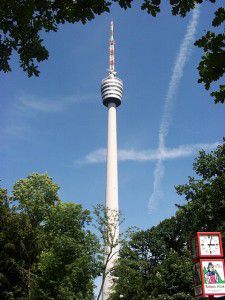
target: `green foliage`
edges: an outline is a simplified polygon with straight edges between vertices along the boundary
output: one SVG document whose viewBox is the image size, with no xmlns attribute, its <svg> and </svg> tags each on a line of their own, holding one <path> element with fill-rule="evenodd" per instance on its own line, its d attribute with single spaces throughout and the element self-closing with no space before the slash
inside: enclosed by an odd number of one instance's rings
<svg viewBox="0 0 225 300">
<path fill-rule="evenodd" d="M 164 299 L 172 300 L 179 299 L 193 300 L 193 287 L 191 249 L 191 238 L 195 235 L 197 231 L 221 231 L 224 236 L 225 228 L 225 222 L 224 218 L 225 212 L 225 142 L 210 153 L 203 151 L 200 152 L 193 165 L 197 178 L 189 177 L 188 184 L 176 186 L 177 194 L 185 196 L 187 203 L 182 206 L 178 206 L 178 210 L 175 216 L 165 220 L 156 226 L 146 230 L 138 230 L 131 232 L 121 246 L 120 257 L 117 267 L 114 272 L 115 277 L 114 284 L 114 291 L 111 296 L 110 300 L 117 300 L 121 294 L 125 300 L 131 299 L 140 300 L 149 299 L 153 300 Z"/>
<path fill-rule="evenodd" d="M 15 234 L 16 225 L 14 216 L 10 212 L 9 204 L 10 200 L 7 194 L 7 190 L 1 188 L 0 191 L 0 294 L 2 299 L 14 299 L 14 295 L 19 296 L 23 294 L 22 289 L 21 282 L 24 282 L 25 278 L 24 278 L 22 270 L 18 266 L 18 261 L 20 258 L 20 253 L 16 251 L 16 241 L 12 240 Z M 12 227 L 12 230 L 8 230 L 9 226 Z"/>
<path fill-rule="evenodd" d="M 36 173 L 33 173 L 26 178 L 18 181 L 14 186 L 13 191 L 14 201 L 18 201 L 18 202 L 15 208 L 19 211 L 26 213 L 35 223 L 39 224 L 44 221 L 53 206 L 57 204 L 59 200 L 57 193 L 59 189 L 58 185 L 54 183 L 50 177 L 46 174 L 41 175 Z"/>
<path fill-rule="evenodd" d="M 37 266 L 39 282 L 38 299 L 92 299 L 93 285 L 93 278 L 96 277 L 98 270 L 94 255 L 98 250 L 98 244 L 95 236 L 88 231 L 84 227 L 90 220 L 89 211 L 83 211 L 81 206 L 73 203 L 62 203 L 53 208 L 46 222 L 45 229 L 46 237 L 49 242 L 46 250 L 42 252 Z"/>
<path fill-rule="evenodd" d="M 96 254 L 99 250 L 99 245 L 96 237 L 87 228 L 91 220 L 89 211 L 83 210 L 80 205 L 73 203 L 62 203 L 57 194 L 59 188 L 47 174 L 38 174 L 34 173 L 24 179 L 19 180 L 14 186 L 13 191 L 13 196 L 9 197 L 6 190 L 0 188 L 0 298 L 13 300 L 16 299 L 43 299 L 47 300 L 54 299 L 65 299 L 88 300 L 93 298 L 93 280 L 97 275 L 98 269 L 96 261 Z"/>
<path fill-rule="evenodd" d="M 186 234 L 193 235 L 197 230 L 202 231 L 221 231 L 223 234 L 225 230 L 225 223 L 224 219 L 225 209 L 225 143 L 218 146 L 216 150 L 208 154 L 203 151 L 200 152 L 198 157 L 193 164 L 194 169 L 199 178 L 189 177 L 189 182 L 184 185 L 176 187 L 177 193 L 184 196 L 188 204 L 179 207 L 177 214 L 178 221 L 183 224 L 186 229 Z"/>
<path fill-rule="evenodd" d="M 221 25 L 225 20 L 225 8 L 222 7 L 218 9 L 215 13 L 215 17 L 213 21 L 212 20 L 212 25 L 215 27 Z"/>
<path fill-rule="evenodd" d="M 129 240 L 125 242 L 120 252 L 120 260 L 115 273 L 116 278 L 115 283 L 115 293 L 111 295 L 111 300 L 118 299 L 119 295 L 123 295 L 125 299 L 192 299 L 191 295 L 192 289 L 192 274 L 190 254 L 187 250 L 185 241 L 181 234 L 181 229 L 175 218 L 173 217 L 162 222 L 157 226 L 145 231 L 138 231 L 131 234 Z M 181 295 L 183 291 L 184 296 Z"/>
<path fill-rule="evenodd" d="M 203 37 L 195 42 L 195 45 L 201 48 L 203 48 L 205 53 L 198 67 L 200 78 L 198 81 L 200 83 L 204 83 L 207 90 L 209 89 L 212 82 L 216 81 L 224 75 L 225 71 L 225 33 L 218 34 L 208 31 Z M 215 104 L 219 102 L 224 103 L 225 99 L 225 85 L 220 85 L 220 91 L 213 92 L 210 94 L 216 98 L 214 98 Z"/>
<path fill-rule="evenodd" d="M 219 79 L 222 78 L 225 72 L 225 36 L 223 28 L 221 33 L 217 34 L 213 32 L 208 31 L 205 35 L 195 42 L 195 45 L 204 50 L 204 54 L 199 64 L 198 69 L 200 77 L 198 81 L 200 83 L 204 83 L 206 89 L 209 90 L 211 83 L 215 82 Z M 215 27 L 217 27 L 223 24 L 225 20 L 225 9 L 221 7 L 215 12 L 215 16 L 211 24 Z M 225 99 L 225 85 L 219 85 L 219 91 L 210 92 L 212 97 L 213 95 L 215 103 L 220 103 L 218 102 L 224 103 Z"/>
<path fill-rule="evenodd" d="M 118 245 L 119 245 L 121 239 L 121 235 L 117 236 L 118 230 L 120 225 L 123 221 L 121 215 L 118 211 L 106 208 L 102 205 L 97 205 L 94 209 L 95 221 L 92 225 L 97 229 L 99 240 L 101 245 L 98 257 L 98 265 L 99 275 L 101 275 L 102 279 L 98 294 L 96 298 L 98 300 L 101 298 L 103 287 L 107 276 L 111 276 L 114 270 L 114 269 L 109 266 L 111 262 L 118 253 L 119 249 Z"/>
</svg>

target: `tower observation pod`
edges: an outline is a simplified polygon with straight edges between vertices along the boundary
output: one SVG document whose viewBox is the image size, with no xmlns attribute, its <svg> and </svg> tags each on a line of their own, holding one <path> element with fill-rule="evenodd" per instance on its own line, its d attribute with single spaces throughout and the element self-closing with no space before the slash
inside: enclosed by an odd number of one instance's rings
<svg viewBox="0 0 225 300">
<path fill-rule="evenodd" d="M 123 91 L 123 82 L 116 75 L 115 69 L 114 50 L 115 43 L 114 38 L 113 22 L 111 20 L 110 29 L 110 38 L 109 73 L 107 77 L 102 80 L 101 89 L 102 100 L 104 105 L 108 108 L 108 132 L 107 155 L 107 165 L 106 188 L 106 194 L 105 207 L 107 213 L 109 228 L 105 229 L 108 231 L 108 237 L 109 243 L 105 245 L 105 252 L 106 270 L 103 287 L 102 289 L 101 300 L 107 300 L 112 290 L 113 278 L 110 271 L 113 269 L 118 258 L 119 247 L 118 243 L 119 239 L 119 220 L 118 218 L 119 214 L 118 191 L 118 179 L 117 156 L 117 128 L 116 113 L 117 107 L 121 104 L 121 100 Z M 111 247 L 112 243 L 117 246 Z"/>
<path fill-rule="evenodd" d="M 102 80 L 101 91 L 103 104 L 108 107 L 109 103 L 113 103 L 117 106 L 116 107 L 120 105 L 123 91 L 123 82 L 116 76 L 115 67 L 115 52 L 114 48 L 115 44 L 114 39 L 114 34 L 113 23 L 111 20 L 110 29 L 110 44 L 109 53 L 110 51 L 109 60 L 109 72 L 108 76 L 104 79 Z"/>
</svg>

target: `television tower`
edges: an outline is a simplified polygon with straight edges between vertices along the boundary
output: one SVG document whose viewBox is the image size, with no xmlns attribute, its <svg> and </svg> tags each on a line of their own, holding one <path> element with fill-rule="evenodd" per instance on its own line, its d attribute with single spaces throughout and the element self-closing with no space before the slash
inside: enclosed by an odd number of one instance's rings
<svg viewBox="0 0 225 300">
<path fill-rule="evenodd" d="M 108 132 L 107 155 L 107 168 L 106 191 L 106 201 L 105 206 L 108 217 L 110 235 L 114 243 L 119 240 L 119 223 L 118 216 L 119 212 L 118 197 L 118 180 L 117 157 L 117 128 L 116 113 L 117 107 L 121 104 L 121 100 L 123 91 L 123 83 L 116 75 L 115 68 L 114 45 L 115 47 L 113 21 L 110 22 L 110 36 L 109 59 L 109 73 L 107 77 L 102 80 L 101 89 L 102 100 L 104 105 L 108 108 Z M 114 266 L 118 256 L 119 245 L 110 249 L 110 245 L 105 245 L 106 253 L 106 257 L 111 252 L 109 261 L 107 265 L 105 282 L 104 282 L 102 294 L 102 300 L 107 300 L 109 296 L 112 286 L 112 276 L 108 273 Z"/>
</svg>

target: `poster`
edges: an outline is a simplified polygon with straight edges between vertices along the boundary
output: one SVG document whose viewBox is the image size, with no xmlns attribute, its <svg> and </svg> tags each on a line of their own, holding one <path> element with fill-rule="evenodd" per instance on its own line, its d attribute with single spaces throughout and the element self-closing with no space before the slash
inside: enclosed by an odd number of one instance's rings
<svg viewBox="0 0 225 300">
<path fill-rule="evenodd" d="M 215 260 L 217 259 L 208 260 L 204 259 L 206 260 L 201 260 L 201 269 L 202 277 L 204 294 L 206 295 L 211 294 L 216 295 L 225 295 L 225 286 L 224 265 L 224 261 L 222 260 Z"/>
</svg>

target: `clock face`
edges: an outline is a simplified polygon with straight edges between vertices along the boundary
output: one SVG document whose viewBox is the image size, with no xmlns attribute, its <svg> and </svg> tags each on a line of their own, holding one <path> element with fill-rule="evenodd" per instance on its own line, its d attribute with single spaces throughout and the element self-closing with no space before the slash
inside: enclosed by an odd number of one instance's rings
<svg viewBox="0 0 225 300">
<path fill-rule="evenodd" d="M 200 235 L 199 240 L 200 238 L 200 251 L 201 255 L 206 255 L 211 256 L 221 255 L 220 245 L 219 238 L 219 237 L 220 236 L 211 234 L 212 235 Z"/>
</svg>

